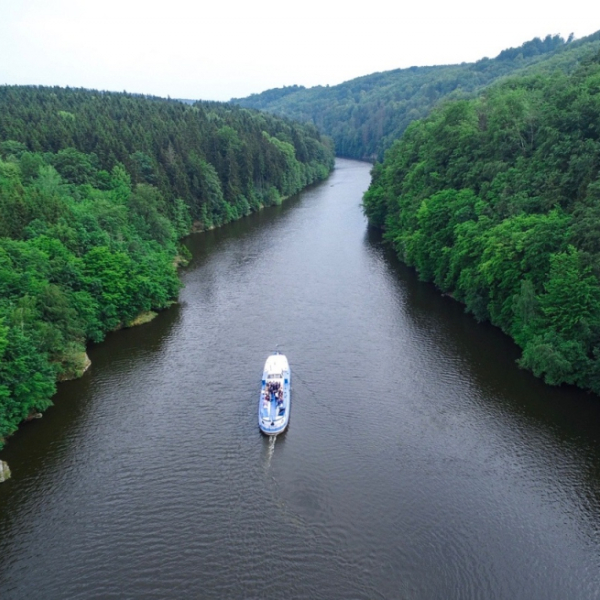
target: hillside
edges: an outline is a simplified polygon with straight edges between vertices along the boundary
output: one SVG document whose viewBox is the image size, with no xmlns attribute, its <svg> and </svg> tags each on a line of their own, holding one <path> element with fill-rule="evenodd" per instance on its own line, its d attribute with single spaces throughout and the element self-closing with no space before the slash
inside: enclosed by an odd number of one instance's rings
<svg viewBox="0 0 600 600">
<path fill-rule="evenodd" d="M 179 239 L 193 230 L 222 225 L 267 205 L 277 204 L 309 184 L 327 176 L 333 166 L 333 151 L 316 129 L 246 109 L 215 103 L 187 106 L 177 101 L 76 89 L 0 86 L 0 445 L 22 420 L 48 407 L 58 380 L 79 375 L 85 366 L 85 344 L 102 341 L 108 332 L 133 323 L 141 313 L 166 308 L 176 299 L 179 287 L 175 264 L 181 261 Z"/>
<path fill-rule="evenodd" d="M 266 111 L 302 122 L 309 122 L 334 139 L 337 155 L 361 159 L 381 159 L 385 150 L 400 136 L 411 122 L 429 114 L 433 107 L 446 100 L 472 97 L 483 89 L 504 77 L 516 74 L 559 69 L 570 73 L 580 61 L 594 54 L 600 47 L 600 32 L 576 41 L 563 39 L 558 36 L 548 36 L 543 40 L 536 38 L 519 47 L 505 50 L 494 59 L 484 58 L 476 62 L 442 66 L 414 67 L 367 75 L 335 86 L 307 88 L 296 86 L 270 90 L 241 99 L 231 99 L 233 104 Z"/>
<path fill-rule="evenodd" d="M 370 224 L 381 227 L 403 261 L 415 267 L 423 280 L 432 281 L 443 291 L 463 303 L 478 320 L 489 320 L 511 336 L 523 350 L 520 363 L 550 384 L 572 383 L 600 394 L 600 51 L 584 61 L 570 74 L 557 71 L 509 79 L 484 91 L 477 99 L 448 103 L 423 120 L 412 124 L 386 154 L 385 161 L 374 168 L 372 184 L 363 201 Z"/>
</svg>

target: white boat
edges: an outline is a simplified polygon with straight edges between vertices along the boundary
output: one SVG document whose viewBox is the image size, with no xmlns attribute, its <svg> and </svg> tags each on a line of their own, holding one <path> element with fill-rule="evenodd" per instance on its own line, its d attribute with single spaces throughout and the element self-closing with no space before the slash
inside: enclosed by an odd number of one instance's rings
<svg viewBox="0 0 600 600">
<path fill-rule="evenodd" d="M 258 418 L 259 427 L 264 434 L 271 435 L 276 435 L 284 431 L 289 422 L 291 405 L 291 373 L 288 361 L 285 355 L 276 352 L 267 358 L 263 373 L 259 403 Z"/>
</svg>

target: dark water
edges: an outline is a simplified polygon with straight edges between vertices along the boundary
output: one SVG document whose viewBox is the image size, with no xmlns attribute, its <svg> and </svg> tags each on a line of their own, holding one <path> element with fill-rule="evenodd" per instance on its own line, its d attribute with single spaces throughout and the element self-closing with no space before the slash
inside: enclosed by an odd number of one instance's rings
<svg viewBox="0 0 600 600">
<path fill-rule="evenodd" d="M 13 479 L 0 487 L 0 595 L 2 599 L 124 598 L 491 599 L 600 599 L 600 400 L 575 390 L 549 388 L 515 366 L 516 348 L 494 328 L 475 324 L 460 308 L 396 262 L 367 229 L 358 204 L 369 181 L 369 165 L 340 160 L 332 178 L 282 206 L 188 241 L 196 259 L 185 272 L 181 303 L 149 324 L 115 334 L 90 352 L 94 366 L 81 380 L 61 385 L 54 407 L 41 420 L 25 425 L 0 456 L 12 466 Z M 294 377 L 292 417 L 289 430 L 274 442 L 260 435 L 257 425 L 257 396 L 264 359 L 277 343 L 288 354 Z"/>
</svg>

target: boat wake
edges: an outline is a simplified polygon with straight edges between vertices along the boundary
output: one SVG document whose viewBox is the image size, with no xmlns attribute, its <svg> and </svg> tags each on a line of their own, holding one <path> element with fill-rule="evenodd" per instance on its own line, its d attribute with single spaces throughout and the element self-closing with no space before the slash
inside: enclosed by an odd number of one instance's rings
<svg viewBox="0 0 600 600">
<path fill-rule="evenodd" d="M 273 435 L 268 437 L 268 443 L 266 456 L 265 467 L 267 471 L 270 467 L 272 458 L 274 454 L 277 436 Z"/>
</svg>

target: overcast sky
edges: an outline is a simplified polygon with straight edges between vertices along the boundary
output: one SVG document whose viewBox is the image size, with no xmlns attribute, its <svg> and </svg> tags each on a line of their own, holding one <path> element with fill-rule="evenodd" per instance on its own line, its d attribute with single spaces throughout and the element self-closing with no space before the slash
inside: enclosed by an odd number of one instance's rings
<svg viewBox="0 0 600 600">
<path fill-rule="evenodd" d="M 283 0 L 195 0 L 0 0 L 0 84 L 29 84 L 66 86 L 152 94 L 171 98 L 226 100 L 286 85 L 333 85 L 365 74 L 416 65 L 432 65 L 471 62 L 486 56 L 494 57 L 504 48 L 517 46 L 530 39 L 555 34 L 583 37 L 600 29 L 600 10 L 587 0 L 552 1 L 510 0 L 492 3 L 472 0 L 440 0 L 403 2 L 375 0 L 360 3 L 347 1 L 311 0 L 290 3 Z"/>
</svg>

